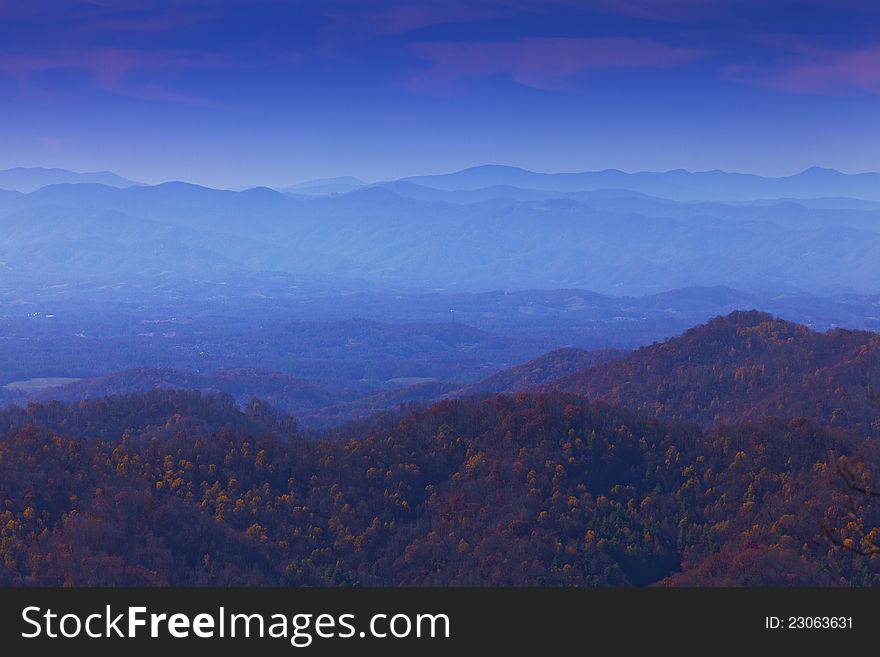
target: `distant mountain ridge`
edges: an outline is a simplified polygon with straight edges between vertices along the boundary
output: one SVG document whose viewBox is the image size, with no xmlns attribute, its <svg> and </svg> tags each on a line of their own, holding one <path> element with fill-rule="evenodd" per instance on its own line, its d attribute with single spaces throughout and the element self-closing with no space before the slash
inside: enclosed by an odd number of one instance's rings
<svg viewBox="0 0 880 657">
<path fill-rule="evenodd" d="M 48 185 L 71 183 L 92 183 L 121 188 L 140 185 L 140 183 L 127 179 L 109 171 L 91 172 L 76 172 L 60 168 L 24 167 L 17 167 L 0 171 L 0 189 L 25 193 L 30 193 Z"/>
<path fill-rule="evenodd" d="M 339 176 L 341 177 L 325 178 L 307 181 L 278 189 L 280 191 L 297 195 L 315 196 L 347 193 L 364 187 L 369 184 L 355 177 L 349 176 Z"/>
<path fill-rule="evenodd" d="M 682 202 L 742 202 L 769 199 L 846 199 L 880 203 L 880 173 L 870 172 L 847 174 L 834 169 L 814 166 L 792 175 L 782 176 L 766 176 L 717 170 L 703 171 L 674 170 L 625 172 L 615 169 L 593 171 L 546 173 L 505 165 L 488 164 L 476 166 L 449 173 L 411 176 L 371 184 L 350 176 L 315 180 L 279 189 L 294 195 L 319 196 L 343 194 L 370 188 L 385 188 L 405 197 L 432 201 L 467 202 L 497 198 L 528 200 L 555 198 L 565 195 L 602 194 L 617 196 L 636 194 Z"/>
<path fill-rule="evenodd" d="M 876 294 L 876 262 L 880 261 L 880 205 L 842 197 L 880 198 L 880 174 L 849 175 L 817 167 L 784 179 L 714 172 L 539 174 L 509 167 L 480 167 L 444 176 L 424 177 L 354 189 L 347 193 L 313 195 L 285 194 L 262 186 L 238 192 L 176 182 L 120 188 L 94 182 L 54 183 L 29 193 L 0 193 L 0 224 L 7 238 L 0 245 L 0 262 L 6 275 L 28 283 L 79 280 L 84 271 L 91 278 L 118 282 L 133 276 L 183 277 L 226 281 L 250 272 L 273 272 L 365 282 L 386 287 L 467 291 L 581 288 L 619 296 L 640 296 L 694 285 L 730 287 L 753 293 Z M 793 199 L 811 195 L 817 202 L 767 201 L 771 197 Z M 669 200 L 674 196 L 704 200 Z"/>
<path fill-rule="evenodd" d="M 643 295 L 692 285 L 727 286 L 748 291 L 809 291 L 816 294 L 876 293 L 876 263 L 880 258 L 880 211 L 813 208 L 790 202 L 767 204 L 682 203 L 625 192 L 589 192 L 538 199 L 488 198 L 462 203 L 404 197 L 385 187 L 370 187 L 339 195 L 295 198 L 263 187 L 236 192 L 173 182 L 160 185 L 119 189 L 94 183 L 49 185 L 31 193 L 0 195 L 0 224 L 6 232 L 0 256 L 9 273 L 27 281 L 46 279 L 74 280 L 85 270 L 90 277 L 120 281 L 132 275 L 211 277 L 227 280 L 246 271 L 274 271 L 425 289 L 471 290 L 583 288 L 616 295 Z"/>
<path fill-rule="evenodd" d="M 510 186 L 524 189 L 563 192 L 580 192 L 607 189 L 622 189 L 679 201 L 741 201 L 768 198 L 792 197 L 798 198 L 845 197 L 880 202 L 880 173 L 875 172 L 848 174 L 829 168 L 811 167 L 795 175 L 776 177 L 765 177 L 753 174 L 733 173 L 718 170 L 693 172 L 680 169 L 662 172 L 647 171 L 628 173 L 614 169 L 572 173 L 539 173 L 520 168 L 500 165 L 482 165 L 447 174 L 406 177 L 402 182 L 451 191 L 473 190 L 497 186 Z"/>
<path fill-rule="evenodd" d="M 599 193 L 619 196 L 628 193 L 686 202 L 705 201 L 728 202 L 757 201 L 767 199 L 851 199 L 880 203 L 880 172 L 844 173 L 834 169 L 814 166 L 792 175 L 774 177 L 717 170 L 705 171 L 674 170 L 625 172 L 615 169 L 593 171 L 545 173 L 507 165 L 485 164 L 448 173 L 409 176 L 371 184 L 353 176 L 323 178 L 275 188 L 294 197 L 316 197 L 342 195 L 370 188 L 387 188 L 404 197 L 459 202 L 471 202 L 493 198 L 536 200 L 571 194 Z M 16 167 L 0 171 L 0 189 L 28 193 L 49 185 L 93 183 L 122 188 L 143 184 L 108 171 L 78 172 L 60 168 Z"/>
</svg>

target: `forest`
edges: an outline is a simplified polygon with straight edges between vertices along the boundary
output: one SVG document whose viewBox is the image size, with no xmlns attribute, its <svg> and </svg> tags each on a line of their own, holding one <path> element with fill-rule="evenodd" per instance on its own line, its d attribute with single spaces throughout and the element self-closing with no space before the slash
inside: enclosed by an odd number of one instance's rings
<svg viewBox="0 0 880 657">
<path fill-rule="evenodd" d="M 874 585 L 880 583 L 880 520 L 875 381 L 866 376 L 878 348 L 875 334 L 841 331 L 818 334 L 760 313 L 736 313 L 625 357 L 589 366 L 565 384 L 593 382 L 581 395 L 545 388 L 509 394 L 479 393 L 375 416 L 320 432 L 303 432 L 293 418 L 258 400 L 241 406 L 229 395 L 163 389 L 71 403 L 45 402 L 0 411 L 0 585 L 250 585 L 273 586 L 485 585 L 668 586 L 695 585 Z M 785 399 L 799 400 L 789 415 L 779 412 Z M 630 382 L 613 384 L 615 369 Z"/>
</svg>

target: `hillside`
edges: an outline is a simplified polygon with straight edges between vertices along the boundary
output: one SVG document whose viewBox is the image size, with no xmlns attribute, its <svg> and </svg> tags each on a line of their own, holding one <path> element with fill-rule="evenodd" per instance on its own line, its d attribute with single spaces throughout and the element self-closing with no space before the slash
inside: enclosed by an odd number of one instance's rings
<svg viewBox="0 0 880 657">
<path fill-rule="evenodd" d="M 7 403 L 45 402 L 55 400 L 65 402 L 138 394 L 155 390 L 185 390 L 228 394 L 243 408 L 256 398 L 296 417 L 301 424 L 311 427 L 325 427 L 367 417 L 374 413 L 397 410 L 413 403 L 422 405 L 447 397 L 459 397 L 486 392 L 511 393 L 529 389 L 554 381 L 571 372 L 624 355 L 624 350 L 587 351 L 575 348 L 561 348 L 517 366 L 504 369 L 477 383 L 464 385 L 430 378 L 408 382 L 405 377 L 380 388 L 347 389 L 343 387 L 327 387 L 281 373 L 252 368 L 231 369 L 199 374 L 166 367 L 139 367 L 29 392 L 14 392 L 1 388 Z M 365 348 L 371 353 L 371 347 L 364 341 L 373 341 L 384 350 L 395 350 L 402 330 L 411 340 L 400 347 L 419 355 L 411 357 L 415 363 L 422 362 L 430 351 L 444 346 L 465 344 L 468 350 L 474 349 L 471 340 L 484 338 L 484 333 L 463 325 L 405 325 L 397 329 L 371 322 L 354 321 L 321 326 L 327 329 L 320 334 L 320 340 L 332 345 L 344 344 L 349 351 Z M 295 331 L 300 343 L 306 333 L 299 325 L 284 330 Z M 333 354 L 321 354 L 321 343 L 314 345 L 314 356 L 332 358 Z M 335 336 L 333 328 L 348 327 L 349 332 Z M 422 342 L 426 337 L 432 344 Z"/>
<path fill-rule="evenodd" d="M 284 439 L 297 427 L 293 419 L 276 411 L 261 401 L 255 400 L 243 408 L 238 407 L 230 396 L 222 394 L 204 394 L 196 390 L 164 390 L 156 389 L 146 393 L 121 395 L 71 403 L 56 401 L 29 404 L 25 407 L 13 406 L 0 411 L 0 435 L 35 427 L 70 437 L 94 441 L 105 439 L 115 441 L 129 434 L 162 438 L 189 433 L 195 434 L 217 432 L 225 430 L 255 434 L 274 433 Z"/>
<path fill-rule="evenodd" d="M 561 393 L 453 400 L 382 423 L 374 431 L 350 429 L 315 443 L 290 434 L 291 427 L 259 405 L 238 412 L 230 400 L 190 392 L 156 391 L 139 396 L 119 397 L 67 406 L 56 404 L 0 412 L 0 492 L 4 533 L 0 548 L 0 585 L 636 585 L 685 583 L 695 576 L 700 584 L 877 584 L 879 565 L 858 552 L 870 548 L 880 520 L 877 499 L 849 490 L 837 470 L 851 473 L 861 485 L 872 486 L 872 474 L 857 458 L 877 463 L 876 449 L 849 433 L 803 421 L 772 421 L 703 432 L 692 425 L 668 425 Z"/>
<path fill-rule="evenodd" d="M 834 330 L 822 334 L 757 311 L 739 311 L 690 329 L 681 336 L 628 353 L 560 349 L 491 377 L 467 390 L 434 380 L 328 405 L 320 390 L 295 379 L 254 370 L 192 376 L 171 370 L 143 370 L 70 386 L 117 393 L 154 384 L 168 388 L 71 403 L 33 403 L 0 411 L 0 500 L 4 534 L 0 547 L 0 585 L 312 585 L 316 586 L 477 585 L 677 586 L 682 585 L 880 585 L 880 499 L 875 495 L 880 451 L 868 435 L 877 435 L 880 336 L 869 332 Z M 249 396 L 260 391 L 318 407 L 314 417 L 363 418 L 332 429 L 301 434 L 294 419 Z M 457 341 L 475 330 L 449 327 L 429 338 Z M 382 331 L 368 322 L 353 322 L 359 330 Z M 240 397 L 210 392 L 225 385 Z M 423 327 L 414 324 L 409 331 L 424 338 Z M 545 391 L 518 391 L 522 387 L 543 386 Z"/>
<path fill-rule="evenodd" d="M 123 396 L 149 392 L 157 388 L 164 390 L 188 390 L 219 393 L 224 393 L 234 398 L 239 405 L 245 406 L 253 399 L 257 398 L 285 411 L 295 413 L 308 409 L 312 409 L 336 402 L 339 396 L 332 394 L 326 389 L 299 379 L 278 373 L 255 369 L 222 370 L 208 374 L 197 374 L 164 367 L 144 367 L 125 370 L 101 377 L 90 378 L 63 385 L 45 389 L 27 396 L 27 401 L 74 401 L 100 398 L 114 395 Z"/>
<path fill-rule="evenodd" d="M 554 382 L 571 373 L 622 357 L 628 353 L 627 351 L 611 349 L 590 351 L 571 347 L 567 347 L 554 350 L 520 365 L 508 368 L 488 377 L 482 381 L 462 389 L 459 394 L 470 394 L 481 392 L 512 393 L 535 388 Z"/>
<path fill-rule="evenodd" d="M 877 333 L 837 329 L 822 333 L 754 311 L 737 311 L 686 331 L 680 336 L 633 351 L 560 348 L 518 365 L 499 369 L 496 363 L 515 353 L 527 353 L 530 347 L 511 344 L 463 324 L 387 324 L 362 320 L 326 323 L 293 322 L 277 329 L 277 349 L 286 349 L 290 369 L 302 372 L 304 377 L 245 367 L 198 374 L 167 368 L 134 368 L 26 395 L 7 392 L 8 401 L 75 400 L 146 392 L 156 388 L 224 392 L 244 406 L 254 397 L 292 414 L 309 427 L 324 427 L 417 403 L 422 405 L 445 398 L 487 393 L 512 393 L 543 388 L 565 391 L 663 419 L 692 421 L 708 427 L 720 422 L 803 416 L 825 425 L 848 428 L 872 435 L 880 434 L 880 337 Z M 460 372 L 472 377 L 481 369 L 498 370 L 474 383 L 455 382 Z M 311 375 L 319 372 L 330 384 L 316 383 Z"/>
<path fill-rule="evenodd" d="M 704 425 L 770 416 L 785 417 L 803 416 L 825 424 L 849 427 L 876 435 L 880 430 L 880 335 L 864 331 L 834 330 L 824 333 L 811 331 L 807 327 L 777 319 L 765 313 L 737 312 L 713 320 L 665 342 L 638 349 L 626 357 L 572 374 L 554 384 L 558 389 L 646 413 L 652 417 L 695 421 Z"/>
</svg>

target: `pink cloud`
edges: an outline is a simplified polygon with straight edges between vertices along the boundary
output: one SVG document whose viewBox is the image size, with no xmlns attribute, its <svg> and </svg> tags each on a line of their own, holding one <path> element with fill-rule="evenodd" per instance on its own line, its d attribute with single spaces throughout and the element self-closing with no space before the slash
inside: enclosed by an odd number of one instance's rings
<svg viewBox="0 0 880 657">
<path fill-rule="evenodd" d="M 514 42 L 480 43 L 434 43 L 415 46 L 417 52 L 431 62 L 429 69 L 412 77 L 407 85 L 418 91 L 433 93 L 445 91 L 456 82 L 465 78 L 495 75 L 508 75 L 521 85 L 538 88 L 557 88 L 572 76 L 589 71 L 634 68 L 665 68 L 688 64 L 702 56 L 705 52 L 697 48 L 677 47 L 646 39 L 611 37 L 607 38 L 532 38 Z"/>
<path fill-rule="evenodd" d="M 816 95 L 845 95 L 862 93 L 880 94 L 880 45 L 873 45 L 851 50 L 837 50 L 796 38 L 785 42 L 792 53 L 771 66 L 730 65 L 725 71 L 727 78 L 785 92 Z"/>
<path fill-rule="evenodd" d="M 427 27 L 444 24 L 466 22 L 495 17 L 505 10 L 501 6 L 482 5 L 478 3 L 464 4 L 453 2 L 404 4 L 373 12 L 361 17 L 361 27 L 374 35 L 386 35 L 403 34 Z"/>
<path fill-rule="evenodd" d="M 43 151 L 55 154 L 59 153 L 64 150 L 65 145 L 63 139 L 48 135 L 37 136 L 37 142 Z"/>
<path fill-rule="evenodd" d="M 223 61 L 216 56 L 201 54 L 196 55 L 167 52 L 112 48 L 97 48 L 71 53 L 60 53 L 45 55 L 0 54 L 0 74 L 15 78 L 23 88 L 32 86 L 34 76 L 47 71 L 73 71 L 82 73 L 89 77 L 94 87 L 102 91 L 148 100 L 167 102 L 204 103 L 202 99 L 174 92 L 160 85 L 136 81 L 137 74 L 148 72 L 165 72 L 220 65 Z"/>
<path fill-rule="evenodd" d="M 591 9 L 604 13 L 664 23 L 685 23 L 697 21 L 722 14 L 732 7 L 741 7 L 745 4 L 756 4 L 761 0 L 555 0 L 557 4 Z"/>
<path fill-rule="evenodd" d="M 413 2 L 409 0 L 395 0 L 381 9 L 364 4 L 362 9 L 346 7 L 344 11 L 327 10 L 327 15 L 333 19 L 333 28 L 355 29 L 359 34 L 374 36 L 406 34 L 426 27 L 455 23 L 463 23 L 528 13 L 541 13 L 565 7 L 664 23 L 686 23 L 720 15 L 732 7 L 741 6 L 745 3 L 757 4 L 761 0 L 441 0 Z"/>
<path fill-rule="evenodd" d="M 148 38 L 163 34 L 169 34 L 198 25 L 205 18 L 202 14 L 181 11 L 174 13 L 170 11 L 156 15 L 136 18 L 112 16 L 105 17 L 83 24 L 80 29 L 84 38 L 100 37 L 108 34 L 138 38 Z"/>
</svg>

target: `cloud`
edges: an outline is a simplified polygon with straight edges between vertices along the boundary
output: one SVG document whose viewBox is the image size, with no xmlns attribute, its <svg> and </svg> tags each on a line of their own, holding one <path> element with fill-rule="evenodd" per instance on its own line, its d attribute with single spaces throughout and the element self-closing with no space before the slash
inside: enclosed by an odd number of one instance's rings
<svg viewBox="0 0 880 657">
<path fill-rule="evenodd" d="M 733 7 L 742 7 L 748 4 L 756 4 L 761 0 L 555 0 L 556 3 L 582 9 L 589 9 L 608 14 L 663 23 L 684 23 L 695 22 L 724 14 Z"/>
<path fill-rule="evenodd" d="M 203 103 L 202 99 L 174 92 L 162 85 L 137 80 L 138 75 L 145 73 L 166 73 L 197 68 L 218 66 L 223 63 L 221 58 L 207 54 L 190 54 L 170 52 L 112 48 L 95 48 L 82 51 L 38 55 L 20 54 L 0 54 L 0 74 L 14 78 L 24 88 L 30 87 L 39 74 L 49 72 L 74 72 L 86 75 L 94 88 L 103 91 L 145 100 L 168 102 Z"/>
<path fill-rule="evenodd" d="M 529 38 L 514 42 L 446 43 L 419 44 L 414 46 L 415 52 L 430 62 L 429 68 L 409 78 L 406 85 L 412 89 L 427 93 L 442 93 L 463 79 L 495 75 L 507 75 L 523 86 L 545 89 L 557 89 L 575 75 L 590 71 L 635 68 L 665 68 L 689 64 L 705 54 L 702 49 L 673 46 L 648 39 L 615 37 L 595 38 Z"/>
<path fill-rule="evenodd" d="M 405 34 L 429 27 L 447 24 L 472 22 L 497 17 L 503 14 L 510 14 L 511 10 L 499 3 L 491 2 L 481 2 L 464 3 L 453 0 L 446 0 L 442 2 L 400 3 L 378 8 L 365 7 L 360 11 L 350 7 L 345 11 L 338 11 L 332 14 L 334 28 L 373 37 Z"/>
<path fill-rule="evenodd" d="M 54 136 L 48 135 L 39 135 L 36 139 L 41 151 L 54 154 L 59 154 L 64 150 L 65 144 L 64 140 Z"/>
<path fill-rule="evenodd" d="M 862 94 L 880 94 L 880 45 L 869 45 L 853 49 L 838 49 L 821 46 L 802 38 L 791 38 L 783 41 L 790 52 L 768 65 L 729 65 L 724 72 L 729 79 L 752 84 L 779 91 L 799 94 L 832 96 Z"/>
</svg>

